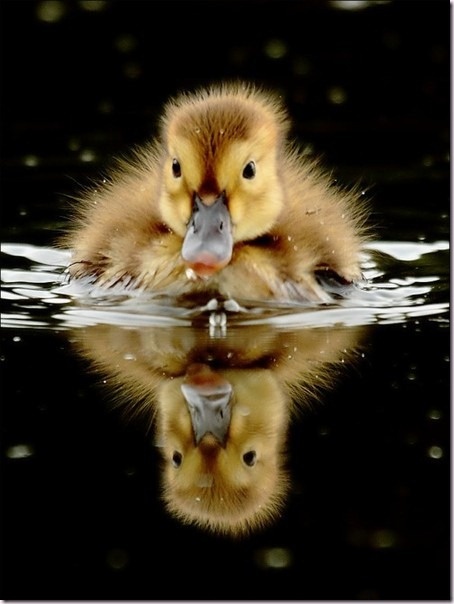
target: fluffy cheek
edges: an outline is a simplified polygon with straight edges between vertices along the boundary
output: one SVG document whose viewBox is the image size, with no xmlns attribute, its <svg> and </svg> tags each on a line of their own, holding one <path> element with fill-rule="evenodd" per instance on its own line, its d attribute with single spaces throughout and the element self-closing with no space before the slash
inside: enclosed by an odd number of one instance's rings
<svg viewBox="0 0 454 604">
<path fill-rule="evenodd" d="M 233 235 L 235 241 L 239 241 L 253 239 L 268 232 L 275 223 L 282 207 L 282 202 L 278 192 L 271 194 L 269 190 L 257 192 L 239 191 L 229 198 L 229 209 L 233 226 Z"/>
<path fill-rule="evenodd" d="M 173 231 L 182 237 L 184 237 L 186 233 L 186 227 L 191 215 L 191 197 L 184 191 L 180 191 L 173 193 L 163 192 L 161 199 L 161 214 L 164 221 Z"/>
</svg>

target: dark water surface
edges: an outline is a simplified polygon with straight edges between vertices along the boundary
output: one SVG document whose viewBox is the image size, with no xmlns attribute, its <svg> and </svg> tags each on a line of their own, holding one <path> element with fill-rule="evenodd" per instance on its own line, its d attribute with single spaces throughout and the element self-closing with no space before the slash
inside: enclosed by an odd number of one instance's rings
<svg viewBox="0 0 454 604">
<path fill-rule="evenodd" d="M 3 599 L 245 600 L 448 600 L 451 595 L 450 403 L 449 4 L 444 2 L 367 2 L 355 11 L 333 2 L 2 2 L 2 352 L 2 595 Z M 65 254 L 52 248 L 70 213 L 68 198 L 109 163 L 109 158 L 152 134 L 158 109 L 170 93 L 230 76 L 252 79 L 280 89 L 295 120 L 295 135 L 334 167 L 340 183 L 362 182 L 371 208 L 372 241 L 364 251 L 365 287 L 348 300 L 317 308 L 266 305 L 227 315 L 227 326 L 209 325 L 209 313 L 172 307 L 166 300 L 96 295 L 65 284 Z M 169 387 L 167 364 L 185 364 L 189 358 L 228 370 L 249 395 L 253 410 L 258 397 L 245 369 L 258 366 L 262 379 L 286 392 L 282 423 L 290 484 L 280 516 L 266 528 L 238 540 L 215 535 L 181 523 L 166 512 L 162 500 L 160 442 L 151 420 L 156 407 L 133 404 L 157 388 Z M 132 397 L 112 395 L 118 382 L 127 383 Z M 175 19 L 187 26 L 177 34 L 173 29 Z M 156 35 L 157 29 L 169 33 L 164 43 Z M 304 385 L 289 395 L 287 386 Z M 155 376 L 151 384 L 142 368 Z"/>
</svg>

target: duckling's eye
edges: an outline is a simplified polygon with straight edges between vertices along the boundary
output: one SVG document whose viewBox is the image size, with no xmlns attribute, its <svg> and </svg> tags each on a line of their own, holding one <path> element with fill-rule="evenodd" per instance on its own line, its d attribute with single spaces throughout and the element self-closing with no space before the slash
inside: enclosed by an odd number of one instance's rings
<svg viewBox="0 0 454 604">
<path fill-rule="evenodd" d="M 243 170 L 242 176 L 246 179 L 252 179 L 255 177 L 256 171 L 256 166 L 254 161 L 249 161 L 246 165 Z"/>
<path fill-rule="evenodd" d="M 172 465 L 176 468 L 180 467 L 182 460 L 183 459 L 182 454 L 177 451 L 174 451 L 172 455 Z"/>
<path fill-rule="evenodd" d="M 175 157 L 172 161 L 172 172 L 174 177 L 176 178 L 180 178 L 182 173 L 181 170 L 181 166 L 179 162 Z"/>
<path fill-rule="evenodd" d="M 243 460 L 246 465 L 250 467 L 254 466 L 256 462 L 257 456 L 255 451 L 253 450 L 246 452 L 243 456 Z"/>
</svg>

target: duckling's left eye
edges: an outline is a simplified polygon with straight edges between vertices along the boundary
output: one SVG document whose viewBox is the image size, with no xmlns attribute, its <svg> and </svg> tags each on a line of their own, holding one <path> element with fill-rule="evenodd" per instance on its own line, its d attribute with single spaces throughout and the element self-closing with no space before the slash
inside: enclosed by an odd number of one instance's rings
<svg viewBox="0 0 454 604">
<path fill-rule="evenodd" d="M 177 178 L 181 177 L 182 172 L 181 170 L 181 166 L 179 162 L 175 157 L 172 162 L 172 172 L 174 177 Z"/>
<path fill-rule="evenodd" d="M 246 179 L 252 179 L 255 177 L 256 173 L 256 166 L 254 161 L 249 161 L 246 165 L 243 170 L 242 176 Z"/>
</svg>

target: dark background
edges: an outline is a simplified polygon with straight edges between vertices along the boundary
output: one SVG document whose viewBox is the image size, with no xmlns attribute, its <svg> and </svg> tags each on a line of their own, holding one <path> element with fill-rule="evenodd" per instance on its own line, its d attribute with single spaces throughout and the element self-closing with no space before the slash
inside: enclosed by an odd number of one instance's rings
<svg viewBox="0 0 454 604">
<path fill-rule="evenodd" d="M 194 1 L 190 0 L 88 2 L 60 2 L 61 14 L 55 22 L 45 21 L 47 2 L 1 1 L 2 83 L 1 87 L 3 182 L 3 237 L 13 238 L 19 229 L 42 222 L 43 232 L 33 232 L 44 243 L 49 243 L 69 212 L 64 196 L 74 194 L 113 157 L 144 141 L 155 132 L 157 114 L 170 95 L 223 79 L 248 79 L 280 91 L 294 121 L 293 135 L 323 158 L 345 184 L 360 182 L 369 189 L 377 215 L 374 222 L 382 227 L 382 214 L 403 203 L 411 210 L 449 204 L 448 161 L 450 133 L 450 6 L 447 0 L 366 2 L 367 8 L 355 11 L 336 8 L 336 3 L 319 0 Z M 427 200 L 423 194 L 402 200 L 408 192 L 396 186 L 382 194 L 381 186 L 411 183 L 423 188 L 436 179 L 445 178 L 440 193 Z"/>
<path fill-rule="evenodd" d="M 449 449 L 449 354 L 447 334 L 432 323 L 423 333 L 411 326 L 404 337 L 400 324 L 375 330 L 362 374 L 351 372 L 319 410 L 292 425 L 292 459 L 295 482 L 286 515 L 269 530 L 237 544 L 182 527 L 165 515 L 156 496 L 157 456 L 141 425 L 123 425 L 94 386 L 97 380 L 72 354 L 65 336 L 22 330 L 20 342 L 3 335 L 3 370 L 9 379 L 4 389 L 4 448 L 16 442 L 32 442 L 37 454 L 26 460 L 6 460 L 3 484 L 3 598 L 8 599 L 297 599 L 377 599 L 438 600 L 450 597 L 450 504 L 448 458 L 434 463 L 424 453 L 434 441 Z M 51 245 L 68 217 L 68 198 L 117 155 L 154 134 L 158 111 L 170 94 L 228 78 L 252 80 L 281 91 L 294 119 L 294 136 L 322 156 L 342 183 L 362 182 L 370 192 L 373 219 L 379 238 L 412 240 L 421 235 L 448 238 L 450 122 L 450 5 L 446 0 L 370 2 L 361 10 L 346 10 L 326 1 L 119 1 L 99 3 L 62 2 L 49 8 L 62 12 L 56 20 L 47 22 L 49 5 L 44 2 L 2 0 L 1 11 L 2 240 Z M 285 546 L 293 553 L 292 565 L 284 569 L 264 569 L 256 562 L 260 549 Z M 393 529 L 398 539 L 392 548 L 378 547 L 375 537 L 383 528 Z M 443 425 L 427 422 L 428 412 L 435 402 L 445 408 Z M 418 380 L 406 378 L 418 366 Z"/>
</svg>

